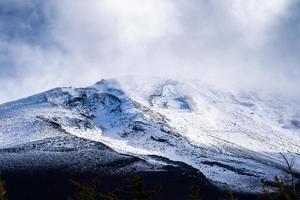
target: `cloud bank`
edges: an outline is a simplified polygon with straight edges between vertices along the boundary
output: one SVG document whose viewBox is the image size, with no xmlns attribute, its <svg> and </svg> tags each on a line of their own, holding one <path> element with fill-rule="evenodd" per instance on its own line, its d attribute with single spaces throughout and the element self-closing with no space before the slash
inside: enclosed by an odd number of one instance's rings
<svg viewBox="0 0 300 200">
<path fill-rule="evenodd" d="M 51 0 L 47 1 L 33 0 L 1 0 L 0 8 L 0 102 L 5 102 L 58 86 L 84 86 L 92 84 L 102 78 L 108 78 L 126 75 L 166 76 L 177 77 L 183 76 L 194 79 L 202 79 L 230 87 L 272 91 L 291 96 L 298 96 L 297 91 L 299 87 L 300 64 L 300 0 L 248 0 L 226 0 L 222 1 L 214 0 L 97 0 Z"/>
</svg>

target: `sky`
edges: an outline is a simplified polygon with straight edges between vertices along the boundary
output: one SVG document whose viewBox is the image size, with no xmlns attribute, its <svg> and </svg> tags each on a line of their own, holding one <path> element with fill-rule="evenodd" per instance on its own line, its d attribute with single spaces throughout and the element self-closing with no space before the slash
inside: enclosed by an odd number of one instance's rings
<svg viewBox="0 0 300 200">
<path fill-rule="evenodd" d="M 203 80 L 229 87 L 241 89 L 258 90 L 273 92 L 292 97 L 299 97 L 300 79 L 300 0 L 174 0 L 14 0 L 0 0 L 0 103 L 6 102 L 47 90 L 59 86 L 70 86 L 81 87 L 88 86 L 103 78 L 112 78 L 127 75 L 152 76 L 166 76 L 178 79 L 182 77 L 186 78 Z"/>
</svg>

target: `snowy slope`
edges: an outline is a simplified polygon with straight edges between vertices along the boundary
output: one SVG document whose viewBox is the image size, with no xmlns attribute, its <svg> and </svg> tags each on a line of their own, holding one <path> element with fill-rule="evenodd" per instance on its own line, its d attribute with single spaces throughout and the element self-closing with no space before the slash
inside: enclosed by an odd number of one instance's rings
<svg viewBox="0 0 300 200">
<path fill-rule="evenodd" d="M 150 162 L 155 162 L 148 155 L 156 155 L 168 158 L 172 160 L 184 162 L 198 169 L 212 182 L 221 187 L 227 187 L 233 190 L 252 192 L 260 190 L 261 180 L 272 180 L 274 176 L 279 175 L 285 176 L 285 165 L 279 153 L 283 153 L 288 157 L 296 157 L 295 169 L 300 171 L 300 107 L 296 103 L 281 97 L 244 92 L 234 93 L 197 81 L 176 81 L 157 78 L 124 77 L 119 79 L 109 80 L 103 80 L 88 88 L 59 88 L 17 101 L 4 104 L 0 106 L 0 135 L 1 139 L 0 148 L 5 149 L 50 138 L 61 136 L 62 132 L 88 140 L 102 143 L 121 153 L 137 156 Z"/>
</svg>

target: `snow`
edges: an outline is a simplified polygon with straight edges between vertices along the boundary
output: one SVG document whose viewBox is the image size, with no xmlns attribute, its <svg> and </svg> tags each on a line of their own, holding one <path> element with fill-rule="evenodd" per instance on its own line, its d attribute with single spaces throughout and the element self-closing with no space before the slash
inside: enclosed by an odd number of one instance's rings
<svg viewBox="0 0 300 200">
<path fill-rule="evenodd" d="M 117 79 L 103 80 L 88 88 L 57 88 L 47 92 L 6 104 L 0 105 L 0 135 L 1 139 L 0 148 L 8 147 L 54 137 L 64 134 L 69 134 L 86 139 L 103 143 L 121 153 L 139 156 L 144 159 L 146 155 L 156 155 L 168 158 L 172 160 L 184 162 L 198 169 L 210 180 L 219 186 L 241 191 L 251 192 L 260 191 L 261 179 L 272 180 L 274 176 L 285 174 L 284 170 L 285 164 L 279 152 L 296 158 L 295 170 L 300 170 L 300 129 L 299 125 L 300 117 L 300 108 L 298 104 L 286 98 L 275 96 L 271 94 L 258 94 L 247 91 L 233 92 L 197 81 L 176 81 L 168 79 L 148 77 L 123 77 Z"/>
</svg>

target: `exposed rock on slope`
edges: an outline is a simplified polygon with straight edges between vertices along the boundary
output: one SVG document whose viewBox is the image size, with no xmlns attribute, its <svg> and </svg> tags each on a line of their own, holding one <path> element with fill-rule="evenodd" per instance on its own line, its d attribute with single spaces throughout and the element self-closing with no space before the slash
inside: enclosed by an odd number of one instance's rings
<svg viewBox="0 0 300 200">
<path fill-rule="evenodd" d="M 152 78 L 144 79 L 131 77 L 114 80 L 103 80 L 88 88 L 59 88 L 17 101 L 4 104 L 0 106 L 0 136 L 2 141 L 0 145 L 1 151 L 0 167 L 6 168 L 29 167 L 33 165 L 58 165 L 71 167 L 82 170 L 89 169 L 103 169 L 108 172 L 121 173 L 128 173 L 134 171 L 162 170 L 163 166 L 171 164 L 155 160 L 149 155 L 154 155 L 185 163 L 199 170 L 212 182 L 221 187 L 227 187 L 233 190 L 249 192 L 260 191 L 261 180 L 271 180 L 274 176 L 286 174 L 285 165 L 279 153 L 284 153 L 288 156 L 292 156 L 298 159 L 295 165 L 295 171 L 300 169 L 300 131 L 298 124 L 300 113 L 300 109 L 298 105 L 286 99 L 269 95 L 261 95 L 245 92 L 235 94 L 225 90 L 216 88 L 199 82 L 179 82 Z M 123 166 L 111 169 L 105 165 L 110 162 L 112 158 L 112 163 L 121 161 L 127 163 Z M 35 161 L 31 163 L 23 164 L 28 160 Z"/>
</svg>

